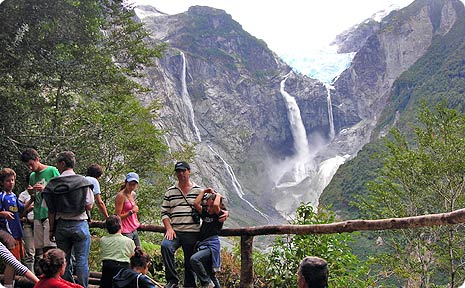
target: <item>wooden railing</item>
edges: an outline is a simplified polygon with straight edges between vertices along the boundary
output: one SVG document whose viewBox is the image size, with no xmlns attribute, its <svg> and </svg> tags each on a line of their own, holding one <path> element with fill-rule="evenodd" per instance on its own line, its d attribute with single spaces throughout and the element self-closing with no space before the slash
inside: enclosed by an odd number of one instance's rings
<svg viewBox="0 0 465 288">
<path fill-rule="evenodd" d="M 220 234 L 222 236 L 241 236 L 241 265 L 240 288 L 253 288 L 253 263 L 252 259 L 253 241 L 254 236 L 263 235 L 277 235 L 296 234 L 300 235 L 315 234 L 330 234 L 347 232 L 362 231 L 405 229 L 450 225 L 465 223 L 465 208 L 446 213 L 433 214 L 409 217 L 372 220 L 351 220 L 326 224 L 304 225 L 271 225 L 223 229 Z M 165 233 L 164 226 L 154 225 L 142 225 L 138 230 Z M 90 227 L 105 228 L 104 222 L 92 222 Z"/>
</svg>

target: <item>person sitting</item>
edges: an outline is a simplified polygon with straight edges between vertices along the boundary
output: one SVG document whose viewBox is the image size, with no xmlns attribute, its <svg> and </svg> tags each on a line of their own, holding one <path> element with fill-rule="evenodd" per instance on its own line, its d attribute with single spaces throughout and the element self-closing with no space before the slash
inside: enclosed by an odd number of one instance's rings
<svg viewBox="0 0 465 288">
<path fill-rule="evenodd" d="M 133 240 L 121 234 L 121 220 L 119 216 L 115 215 L 112 215 L 107 218 L 105 222 L 109 235 L 103 236 L 100 240 L 100 245 L 102 253 L 103 264 L 102 271 L 102 276 L 100 284 L 100 288 L 112 288 L 112 278 L 123 268 L 129 268 L 130 258 L 136 246 Z"/>
<path fill-rule="evenodd" d="M 317 257 L 309 256 L 304 258 L 301 262 L 299 266 L 298 273 L 298 288 L 328 288 L 328 270 L 327 263 L 324 259 Z"/>
<path fill-rule="evenodd" d="M 49 250 L 45 253 L 43 258 L 39 260 L 39 266 L 43 274 L 42 275 L 39 281 L 35 284 L 34 288 L 81 288 L 84 286 L 66 281 L 60 277 L 65 273 L 66 265 L 66 256 L 64 251 L 55 247 L 54 249 Z"/>
<path fill-rule="evenodd" d="M 143 252 L 140 247 L 136 247 L 135 252 L 130 259 L 130 269 L 126 268 L 121 269 L 118 273 L 113 279 L 113 288 L 129 288 L 133 287 L 146 288 L 156 288 L 156 283 L 146 275 L 148 271 L 150 264 L 150 257 L 147 253 Z"/>
</svg>

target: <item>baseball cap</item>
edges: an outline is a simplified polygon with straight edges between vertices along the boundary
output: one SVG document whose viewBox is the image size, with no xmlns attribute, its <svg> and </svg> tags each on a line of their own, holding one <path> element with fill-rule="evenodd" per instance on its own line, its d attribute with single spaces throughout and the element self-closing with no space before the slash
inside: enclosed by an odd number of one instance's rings
<svg viewBox="0 0 465 288">
<path fill-rule="evenodd" d="M 126 179 L 127 182 L 135 181 L 135 182 L 139 183 L 139 176 L 138 174 L 134 172 L 131 172 L 127 174 Z"/>
<path fill-rule="evenodd" d="M 174 168 L 175 172 L 177 170 L 190 170 L 190 167 L 188 163 L 183 161 L 180 161 L 175 164 L 175 170 Z"/>
</svg>

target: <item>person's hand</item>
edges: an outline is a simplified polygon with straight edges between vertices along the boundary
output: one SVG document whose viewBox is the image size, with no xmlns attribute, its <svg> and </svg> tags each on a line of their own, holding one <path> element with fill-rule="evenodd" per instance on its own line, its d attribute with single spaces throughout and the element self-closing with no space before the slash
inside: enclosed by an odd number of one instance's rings
<svg viewBox="0 0 465 288">
<path fill-rule="evenodd" d="M 137 213 L 139 210 L 138 206 L 136 205 L 134 205 L 132 209 L 133 213 Z"/>
<path fill-rule="evenodd" d="M 36 183 L 33 187 L 34 191 L 37 192 L 42 192 L 44 190 L 45 186 L 39 183 Z"/>
<path fill-rule="evenodd" d="M 49 239 L 51 242 L 55 242 L 56 241 L 55 236 L 55 232 L 53 231 L 49 231 Z"/>
<path fill-rule="evenodd" d="M 204 188 L 203 193 L 207 194 L 205 193 L 215 193 L 214 189 L 210 187 L 205 189 Z"/>
<path fill-rule="evenodd" d="M 176 234 L 174 230 L 172 229 L 168 229 L 165 234 L 165 238 L 168 240 L 174 240 L 172 239 L 176 238 Z"/>
<path fill-rule="evenodd" d="M 223 213 L 219 218 L 219 222 L 225 222 L 229 216 L 229 212 L 227 210 L 223 210 L 222 209 Z"/>
<path fill-rule="evenodd" d="M 5 219 L 9 220 L 13 220 L 14 218 L 14 214 L 12 212 L 8 211 L 3 211 L 1 212 L 0 212 Z"/>
<path fill-rule="evenodd" d="M 30 185 L 28 185 L 27 189 L 28 193 L 31 197 L 34 196 L 35 196 L 35 192 L 33 187 Z"/>
</svg>

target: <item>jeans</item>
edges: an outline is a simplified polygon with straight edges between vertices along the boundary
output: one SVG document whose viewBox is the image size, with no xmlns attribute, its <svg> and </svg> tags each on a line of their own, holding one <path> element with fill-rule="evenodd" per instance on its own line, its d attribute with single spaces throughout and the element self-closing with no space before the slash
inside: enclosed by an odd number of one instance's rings
<svg viewBox="0 0 465 288">
<path fill-rule="evenodd" d="M 137 230 L 134 231 L 130 233 L 123 233 L 121 234 L 133 240 L 135 244 L 137 247 L 141 247 L 140 240 L 140 238 L 139 238 Z"/>
<path fill-rule="evenodd" d="M 191 266 L 194 271 L 197 275 L 200 281 L 202 286 L 208 284 L 212 280 L 216 288 L 220 288 L 219 282 L 215 275 L 215 273 L 212 268 L 212 255 L 211 250 L 207 248 L 208 249 L 203 249 L 198 251 L 193 255 L 190 260 Z"/>
<path fill-rule="evenodd" d="M 174 255 L 177 249 L 181 247 L 184 253 L 184 287 L 196 287 L 195 274 L 192 270 L 190 263 L 190 258 L 194 253 L 195 245 L 198 239 L 199 233 L 193 232 L 180 232 L 176 231 L 176 236 L 173 240 L 163 239 L 161 245 L 161 249 L 162 257 L 165 269 L 165 278 L 168 283 L 179 283 L 179 277 L 178 277 L 175 265 L 175 259 Z"/>
<path fill-rule="evenodd" d="M 23 226 L 23 232 L 24 248 L 25 254 L 23 260 L 24 265 L 29 269 L 29 270 L 34 271 L 34 263 L 35 249 L 34 242 L 33 227 L 32 223 L 24 223 Z"/>
<path fill-rule="evenodd" d="M 71 264 L 73 265 L 75 274 L 77 277 L 77 283 L 85 287 L 88 287 L 89 272 L 88 263 L 88 259 L 90 248 L 90 235 L 88 223 L 85 219 L 79 221 L 58 219 L 57 222 L 55 235 L 57 246 L 66 253 L 67 264 L 65 273 L 63 277 L 66 281 L 74 282 Z M 71 257 L 72 251 L 75 258 L 72 264 Z"/>
</svg>

